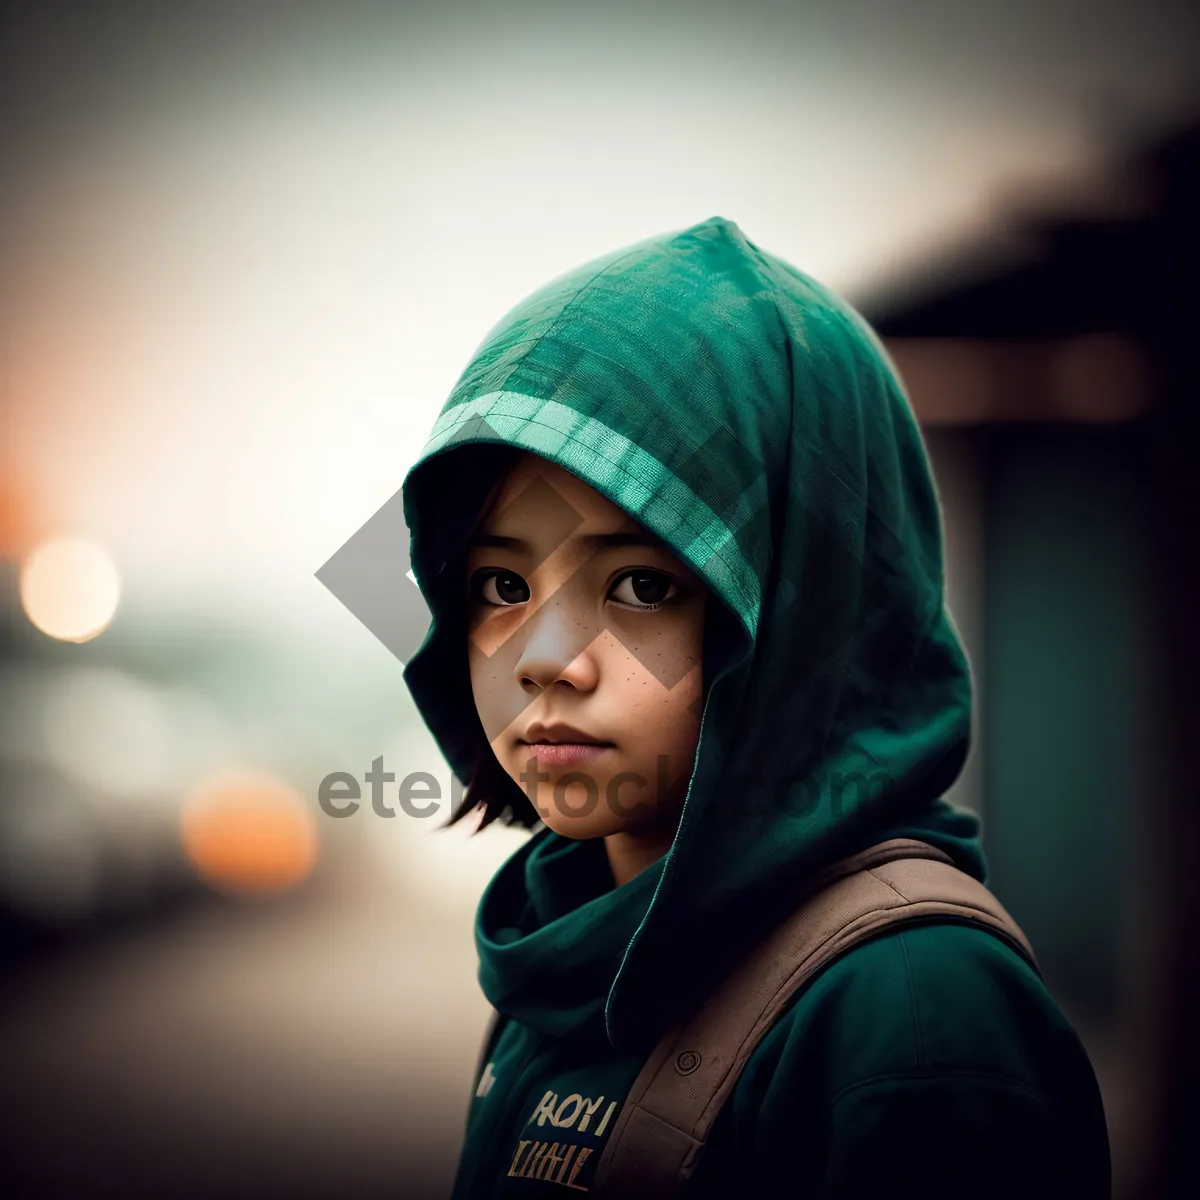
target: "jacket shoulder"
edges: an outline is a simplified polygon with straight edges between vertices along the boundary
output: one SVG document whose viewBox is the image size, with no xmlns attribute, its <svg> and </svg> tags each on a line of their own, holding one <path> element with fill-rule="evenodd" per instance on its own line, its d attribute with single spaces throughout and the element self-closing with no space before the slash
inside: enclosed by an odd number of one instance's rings
<svg viewBox="0 0 1200 1200">
<path fill-rule="evenodd" d="M 995 1075 L 1036 1088 L 1044 1080 L 1047 1053 L 1074 1055 L 1083 1051 L 1076 1034 L 1036 971 L 1013 947 L 986 930 L 955 921 L 898 926 L 842 955 L 795 995 L 751 1057 L 766 1067 L 800 1055 L 830 1096 L 876 1076 L 903 1073 L 970 1072 Z"/>
<path fill-rule="evenodd" d="M 1010 1162 L 1030 1163 L 1030 1154 L 1045 1160 L 1045 1171 L 1074 1173 L 1073 1195 L 1107 1195 L 1108 1142 L 1099 1090 L 1083 1045 L 1032 966 L 1004 941 L 982 929 L 949 922 L 898 927 L 845 953 L 798 991 L 752 1054 L 713 1127 L 693 1195 L 707 1195 L 702 1175 L 724 1187 L 782 1177 L 804 1182 L 814 1195 L 858 1194 L 894 1183 L 907 1151 L 913 1182 L 935 1192 L 932 1163 L 946 1169 L 946 1188 L 964 1187 L 961 1169 L 983 1170 L 1011 1185 Z M 965 1194 L 991 1195 L 984 1185 L 965 1182 Z M 1031 1179 L 1020 1186 L 1039 1195 Z"/>
</svg>

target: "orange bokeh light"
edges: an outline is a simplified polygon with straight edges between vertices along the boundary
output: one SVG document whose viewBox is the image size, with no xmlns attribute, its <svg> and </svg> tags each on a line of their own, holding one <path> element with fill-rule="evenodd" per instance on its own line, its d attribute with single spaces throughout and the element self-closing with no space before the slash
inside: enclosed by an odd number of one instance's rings
<svg viewBox="0 0 1200 1200">
<path fill-rule="evenodd" d="M 244 773 L 227 773 L 205 780 L 187 796 L 180 815 L 180 836 L 184 852 L 198 876 L 218 890 L 247 894 L 276 892 L 295 886 L 310 874 L 317 857 L 318 842 L 315 817 L 295 790 L 272 778 Z"/>
<path fill-rule="evenodd" d="M 14 468 L 11 463 L 0 460 L 0 558 L 17 560 L 29 551 L 45 533 L 45 514 L 40 511 L 36 489 L 31 478 Z"/>
</svg>

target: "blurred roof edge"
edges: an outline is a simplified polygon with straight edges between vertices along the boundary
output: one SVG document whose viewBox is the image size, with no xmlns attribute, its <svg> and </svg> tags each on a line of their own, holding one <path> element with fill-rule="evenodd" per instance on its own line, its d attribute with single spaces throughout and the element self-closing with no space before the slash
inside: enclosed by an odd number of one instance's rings
<svg viewBox="0 0 1200 1200">
<path fill-rule="evenodd" d="M 986 241 L 950 247 L 922 268 L 910 268 L 903 279 L 857 299 L 857 305 L 885 339 L 933 338 L 1034 339 L 1104 333 L 1152 334 L 1176 301 L 1171 280 L 1198 245 L 1193 215 L 1200 210 L 1200 106 L 1198 102 L 1187 119 L 1130 151 L 1118 152 L 1088 185 L 1049 194 L 1021 190 L 1003 199 L 1001 231 Z"/>
</svg>

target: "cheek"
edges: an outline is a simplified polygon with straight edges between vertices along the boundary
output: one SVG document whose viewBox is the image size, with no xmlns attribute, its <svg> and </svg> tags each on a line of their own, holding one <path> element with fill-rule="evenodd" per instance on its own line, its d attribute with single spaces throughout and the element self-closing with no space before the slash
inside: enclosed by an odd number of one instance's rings
<svg viewBox="0 0 1200 1200">
<path fill-rule="evenodd" d="M 505 683 L 496 661 L 472 650 L 470 671 L 472 692 L 476 709 L 486 737 L 489 743 L 494 743 L 511 723 L 517 713 L 513 712 L 513 689 Z"/>
<path fill-rule="evenodd" d="M 700 666 L 697 665 L 667 689 L 650 673 L 632 673 L 625 684 L 624 708 L 628 716 L 625 722 L 631 749 L 636 746 L 640 755 L 668 754 L 673 760 L 682 753 L 694 750 L 699 731 L 703 691 Z"/>
<path fill-rule="evenodd" d="M 494 657 L 519 631 L 530 615 L 529 605 L 505 607 L 488 607 L 481 604 L 469 614 L 467 632 L 468 642 L 472 650 L 486 657 Z"/>
<path fill-rule="evenodd" d="M 672 762 L 693 752 L 698 738 L 703 695 L 702 658 L 702 629 L 691 622 L 630 643 L 631 639 L 623 639 L 613 647 L 615 652 L 607 668 L 625 739 L 630 751 L 653 764 L 656 754 L 670 755 Z"/>
<path fill-rule="evenodd" d="M 703 635 L 702 611 L 692 609 L 675 614 L 672 619 L 652 620 L 642 617 L 629 618 L 616 613 L 612 618 L 608 631 L 623 649 L 629 660 L 628 666 L 618 676 L 624 685 L 660 701 L 667 697 L 689 676 L 697 673 L 701 667 Z"/>
<path fill-rule="evenodd" d="M 471 686 L 477 712 L 489 743 L 494 743 L 517 719 L 532 700 L 514 681 L 515 664 L 520 653 L 522 638 L 511 636 L 500 640 L 491 650 L 484 649 L 473 638 L 468 641 L 468 652 Z"/>
</svg>

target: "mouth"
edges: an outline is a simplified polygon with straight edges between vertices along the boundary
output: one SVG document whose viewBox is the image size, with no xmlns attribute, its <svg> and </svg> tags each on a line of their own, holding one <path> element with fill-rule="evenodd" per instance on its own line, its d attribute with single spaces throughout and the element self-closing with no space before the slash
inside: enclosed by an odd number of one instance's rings
<svg viewBox="0 0 1200 1200">
<path fill-rule="evenodd" d="M 561 723 L 546 725 L 535 723 L 529 727 L 524 738 L 519 740 L 519 744 L 528 746 L 531 752 L 542 764 L 567 765 L 593 758 L 614 747 L 614 743 L 593 736 L 575 727 Z"/>
<path fill-rule="evenodd" d="M 615 747 L 606 743 L 581 743 L 563 742 L 559 743 L 540 742 L 536 743 L 521 743 L 527 746 L 531 756 L 537 759 L 539 763 L 550 765 L 570 765 L 595 758 Z"/>
</svg>

